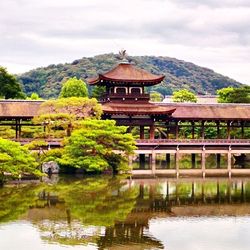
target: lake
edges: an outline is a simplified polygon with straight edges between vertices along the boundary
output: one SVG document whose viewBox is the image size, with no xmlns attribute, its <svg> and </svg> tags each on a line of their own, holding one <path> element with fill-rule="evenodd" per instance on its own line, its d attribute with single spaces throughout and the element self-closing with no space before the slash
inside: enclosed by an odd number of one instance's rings
<svg viewBox="0 0 250 250">
<path fill-rule="evenodd" d="M 4 250 L 24 250 L 99 249 L 162 249 L 176 250 L 180 249 L 197 250 L 203 249 L 208 250 L 234 250 L 249 249 L 250 241 L 250 179 L 155 179 L 128 179 L 120 177 L 103 176 L 95 177 L 82 177 L 52 176 L 52 178 L 41 182 L 12 185 L 7 185 L 0 189 L 0 248 Z"/>
</svg>

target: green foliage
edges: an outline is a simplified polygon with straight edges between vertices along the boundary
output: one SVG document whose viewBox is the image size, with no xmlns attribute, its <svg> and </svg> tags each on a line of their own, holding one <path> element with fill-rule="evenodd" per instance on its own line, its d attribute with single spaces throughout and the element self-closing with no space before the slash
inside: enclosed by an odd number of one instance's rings
<svg viewBox="0 0 250 250">
<path fill-rule="evenodd" d="M 27 212 L 27 211 L 30 207 L 35 205 L 37 200 L 38 200 L 37 193 L 39 189 L 43 185 L 37 186 L 33 184 L 30 184 L 28 185 L 20 186 L 22 185 L 8 187 L 6 186 L 0 189 L 0 224 L 3 223 L 16 220 L 21 216 Z"/>
<path fill-rule="evenodd" d="M 191 102 L 196 103 L 197 101 L 197 99 L 195 95 L 191 92 L 186 89 L 182 89 L 178 91 L 174 91 L 173 93 L 173 97 L 172 98 L 174 102 Z"/>
<path fill-rule="evenodd" d="M 37 169 L 38 165 L 35 159 L 31 154 L 27 148 L 20 145 L 20 143 L 14 142 L 4 139 L 0 138 L 0 179 L 3 181 L 7 175 L 13 178 L 16 178 L 23 174 L 33 174 L 38 176 L 42 173 Z"/>
<path fill-rule="evenodd" d="M 155 92 L 150 92 L 150 101 L 153 102 L 161 102 L 163 100 L 163 96 L 159 93 L 154 91 Z"/>
<path fill-rule="evenodd" d="M 14 125 L 13 123 L 13 127 L 7 126 L 0 126 L 0 136 L 1 138 L 10 139 L 14 139 L 16 134 L 14 127 Z"/>
<path fill-rule="evenodd" d="M 106 87 L 104 86 L 94 86 L 94 88 L 93 88 L 91 96 L 94 98 L 99 99 L 100 97 L 106 93 Z"/>
<path fill-rule="evenodd" d="M 197 66 L 197 65 L 172 58 L 166 57 L 142 56 L 135 57 L 129 57 L 129 60 L 137 66 L 155 74 L 163 74 L 166 76 L 164 80 L 161 84 L 154 86 L 151 90 L 156 91 L 164 95 L 171 95 L 173 91 L 181 89 L 184 87 L 197 94 L 215 94 L 217 89 L 219 89 L 230 86 L 239 87 L 241 84 L 229 78 L 216 73 L 209 69 Z M 120 61 L 116 54 L 105 54 L 92 57 L 79 59 L 71 63 L 54 65 L 51 65 L 45 68 L 40 68 L 30 71 L 19 76 L 20 81 L 24 87 L 25 93 L 29 96 L 32 92 L 36 92 L 44 98 L 58 97 L 61 89 L 61 84 L 68 79 L 74 77 L 85 79 L 96 76 L 98 73 L 102 73 L 109 70 L 113 67 Z"/>
<path fill-rule="evenodd" d="M 0 67 L 0 96 L 6 99 L 24 98 L 25 95 L 22 92 L 20 84 L 19 84 L 14 76 L 8 73 L 6 69 L 2 67 Z"/>
<path fill-rule="evenodd" d="M 33 92 L 30 97 L 27 97 L 27 100 L 41 100 L 41 99 L 37 93 Z"/>
<path fill-rule="evenodd" d="M 228 88 L 224 88 L 217 90 L 218 100 L 219 103 L 228 103 L 229 101 L 228 99 L 231 93 L 233 93 L 234 89 L 233 87 L 226 87 Z"/>
<path fill-rule="evenodd" d="M 59 96 L 60 98 L 77 97 L 87 97 L 88 95 L 88 90 L 86 86 L 85 82 L 79 79 L 79 80 L 75 77 L 73 78 L 71 78 L 64 83 L 62 87 L 62 89 Z"/>
<path fill-rule="evenodd" d="M 62 98 L 55 100 L 49 100 L 41 104 L 39 111 L 39 116 L 35 117 L 33 120 L 35 124 L 43 124 L 46 129 L 45 133 L 41 134 L 40 132 L 39 136 L 46 137 L 63 137 L 70 134 L 73 129 L 78 126 L 77 124 L 83 119 L 87 118 L 100 119 L 102 112 L 101 106 L 97 102 L 97 100 L 93 98 L 91 99 L 80 97 L 73 97 L 69 98 Z"/>
<path fill-rule="evenodd" d="M 250 87 L 248 86 L 243 86 L 245 87 L 237 88 L 229 87 L 221 89 L 217 91 L 218 97 L 218 102 L 221 103 L 250 103 Z"/>
<path fill-rule="evenodd" d="M 106 169 L 112 168 L 114 172 L 120 170 L 124 170 L 125 164 L 127 161 L 127 155 L 132 154 L 135 147 L 135 142 L 131 134 L 126 133 L 127 128 L 123 126 L 116 126 L 114 120 L 86 120 L 81 122 L 81 129 L 73 131 L 72 135 L 66 140 L 65 145 L 64 153 L 60 162 L 62 165 L 69 165 L 77 168 L 81 168 L 89 172 L 101 172 Z"/>
</svg>

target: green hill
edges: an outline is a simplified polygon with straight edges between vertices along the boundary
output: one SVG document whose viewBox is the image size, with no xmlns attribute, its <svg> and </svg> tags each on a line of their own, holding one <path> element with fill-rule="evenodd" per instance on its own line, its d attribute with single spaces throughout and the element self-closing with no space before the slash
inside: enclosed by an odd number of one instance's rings
<svg viewBox="0 0 250 250">
<path fill-rule="evenodd" d="M 134 64 L 150 72 L 157 74 L 163 74 L 166 76 L 164 82 L 152 88 L 166 95 L 171 94 L 173 90 L 185 88 L 197 94 L 215 94 L 217 89 L 229 86 L 238 87 L 242 84 L 209 69 L 197 66 L 195 64 L 167 57 L 145 56 L 136 56 L 127 58 Z M 92 57 L 86 57 L 76 60 L 71 63 L 49 65 L 48 67 L 38 68 L 17 76 L 23 87 L 25 92 L 28 96 L 33 92 L 37 92 L 42 98 L 49 98 L 56 97 L 59 93 L 63 82 L 70 78 L 75 76 L 78 78 L 84 79 L 95 76 L 98 73 L 104 72 L 109 70 L 116 65 L 119 61 L 118 55 L 112 54 L 105 54 Z"/>
</svg>

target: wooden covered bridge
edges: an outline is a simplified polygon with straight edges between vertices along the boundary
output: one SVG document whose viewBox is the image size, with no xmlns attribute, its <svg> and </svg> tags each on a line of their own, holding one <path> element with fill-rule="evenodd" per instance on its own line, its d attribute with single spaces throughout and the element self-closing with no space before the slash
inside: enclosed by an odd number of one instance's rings
<svg viewBox="0 0 250 250">
<path fill-rule="evenodd" d="M 125 60 L 123 61 L 107 73 L 99 74 L 96 78 L 87 80 L 90 85 L 105 87 L 106 93 L 99 100 L 102 105 L 103 113 L 103 119 L 115 119 L 118 125 L 124 125 L 128 126 L 128 132 L 132 132 L 137 137 L 137 148 L 136 152 L 139 157 L 130 159 L 130 164 L 139 159 L 141 165 L 132 171 L 134 175 L 152 175 L 164 174 L 178 175 L 195 174 L 204 176 L 207 174 L 226 174 L 230 176 L 233 174 L 250 174 L 250 169 L 240 167 L 236 169 L 232 168 L 232 163 L 233 155 L 241 157 L 245 157 L 246 154 L 250 154 L 250 104 L 205 104 L 183 103 L 152 103 L 148 94 L 146 88 L 160 83 L 165 76 L 152 74 L 136 67 Z M 26 126 L 34 126 L 31 121 L 33 117 L 37 115 L 39 107 L 43 101 L 22 101 L 0 101 L 0 126 L 10 126 L 15 128 L 15 139 L 24 143 L 22 128 Z M 178 163 L 181 154 L 190 154 L 192 163 L 191 169 L 181 169 Z M 212 169 L 206 169 L 206 154 L 215 154 L 217 167 Z M 220 168 L 221 154 L 227 154 L 227 158 L 228 164 L 226 169 Z M 164 166 L 157 170 L 157 154 L 164 155 Z M 50 140 L 50 146 L 59 146 L 58 140 Z M 175 166 L 172 170 L 169 166 L 172 158 L 174 158 Z M 198 168 L 197 166 L 197 154 L 201 156 Z M 148 160 L 150 167 L 145 168 L 145 164 Z"/>
</svg>

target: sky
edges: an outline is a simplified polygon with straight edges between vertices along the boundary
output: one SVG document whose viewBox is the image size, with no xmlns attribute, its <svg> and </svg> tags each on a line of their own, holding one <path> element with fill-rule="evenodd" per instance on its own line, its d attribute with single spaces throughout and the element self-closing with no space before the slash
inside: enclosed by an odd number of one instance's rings
<svg viewBox="0 0 250 250">
<path fill-rule="evenodd" d="M 76 59 L 107 53 L 117 53 L 122 49 L 126 49 L 129 55 L 144 55 L 167 56 L 195 63 L 200 66 L 208 67 L 219 73 L 226 75 L 245 84 L 250 84 L 250 0 L 128 0 L 124 1 L 114 0 L 12 0 L 5 1 L 1 0 L 0 5 L 0 65 L 6 67 L 10 73 L 21 73 L 37 67 L 60 63 L 71 62 Z"/>
</svg>

